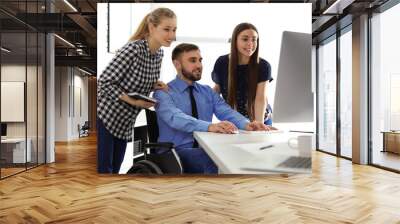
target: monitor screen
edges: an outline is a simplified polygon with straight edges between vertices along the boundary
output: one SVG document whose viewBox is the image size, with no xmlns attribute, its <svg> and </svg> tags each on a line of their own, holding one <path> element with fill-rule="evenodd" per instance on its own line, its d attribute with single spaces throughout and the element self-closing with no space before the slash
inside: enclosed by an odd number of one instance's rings
<svg viewBox="0 0 400 224">
<path fill-rule="evenodd" d="M 311 57 L 312 46 L 311 43 L 311 34 L 295 32 L 284 31 L 282 35 L 281 49 L 280 54 L 273 109 L 273 121 L 279 123 L 290 123 L 313 122 L 314 116 L 314 97 L 312 91 Z"/>
<path fill-rule="evenodd" d="M 7 124 L 5 123 L 1 123 L 1 136 L 7 136 Z"/>
</svg>

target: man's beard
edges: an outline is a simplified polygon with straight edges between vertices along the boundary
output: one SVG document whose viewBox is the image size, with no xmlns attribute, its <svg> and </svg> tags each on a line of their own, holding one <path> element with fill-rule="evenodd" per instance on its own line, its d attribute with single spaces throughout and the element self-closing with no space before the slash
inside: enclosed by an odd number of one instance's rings
<svg viewBox="0 0 400 224">
<path fill-rule="evenodd" d="M 200 68 L 200 73 L 199 77 L 195 77 L 197 76 L 192 73 L 194 72 L 190 72 L 186 70 L 183 67 L 182 70 L 182 75 L 186 78 L 192 81 L 197 81 L 201 79 L 201 70 Z"/>
</svg>

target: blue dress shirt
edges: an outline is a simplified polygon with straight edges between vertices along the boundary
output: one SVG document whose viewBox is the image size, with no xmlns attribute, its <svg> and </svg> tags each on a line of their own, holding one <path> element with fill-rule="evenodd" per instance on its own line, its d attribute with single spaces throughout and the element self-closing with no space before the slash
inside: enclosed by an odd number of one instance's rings
<svg viewBox="0 0 400 224">
<path fill-rule="evenodd" d="M 159 142 L 172 142 L 177 149 L 182 148 L 188 148 L 192 147 L 194 141 L 193 136 L 193 131 L 208 131 L 208 127 L 212 122 L 213 113 L 218 119 L 222 121 L 226 120 L 231 122 L 236 125 L 239 129 L 244 129 L 249 120 L 239 113 L 234 110 L 216 93 L 208 86 L 193 82 L 194 89 L 193 93 L 196 101 L 199 119 L 195 119 L 191 114 L 192 110 L 189 93 L 189 84 L 184 81 L 177 76 L 175 79 L 168 83 L 169 89 L 167 92 L 163 91 L 155 91 L 154 96 L 158 102 L 155 107 L 157 115 L 159 130 Z"/>
</svg>

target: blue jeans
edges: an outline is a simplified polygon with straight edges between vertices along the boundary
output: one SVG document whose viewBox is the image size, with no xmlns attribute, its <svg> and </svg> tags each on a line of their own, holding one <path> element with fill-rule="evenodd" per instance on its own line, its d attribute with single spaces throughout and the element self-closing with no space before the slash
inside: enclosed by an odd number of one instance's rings
<svg viewBox="0 0 400 224">
<path fill-rule="evenodd" d="M 212 174 L 216 174 L 218 173 L 218 169 L 214 162 L 210 159 L 210 157 L 200 148 L 177 148 L 176 151 L 178 154 L 180 158 L 184 171 L 184 173 L 197 173 Z"/>
<path fill-rule="evenodd" d="M 98 117 L 97 122 L 97 167 L 98 173 L 119 173 L 120 168 L 123 161 L 127 145 L 127 141 L 114 137 L 105 127 L 102 121 Z"/>
</svg>

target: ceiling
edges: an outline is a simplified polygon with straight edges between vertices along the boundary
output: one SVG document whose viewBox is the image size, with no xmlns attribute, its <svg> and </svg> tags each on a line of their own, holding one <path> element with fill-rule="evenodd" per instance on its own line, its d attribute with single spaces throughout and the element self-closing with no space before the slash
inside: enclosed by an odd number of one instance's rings
<svg viewBox="0 0 400 224">
<path fill-rule="evenodd" d="M 29 31 L 49 32 L 53 32 L 60 36 L 55 38 L 56 65 L 65 66 L 78 66 L 87 70 L 94 74 L 96 73 L 96 61 L 97 53 L 96 49 L 97 7 L 97 2 L 207 2 L 232 2 L 234 1 L 197 0 L 186 1 L 184 0 L 127 1 L 97 0 L 47 0 L 48 4 L 46 8 L 46 0 L 18 0 L 1 0 L 0 5 L 0 21 L 2 32 L 2 46 L 8 44 L 7 48 L 15 49 L 14 54 L 18 54 L 17 52 L 25 53 L 25 41 L 24 34 L 26 27 Z M 334 33 L 336 29 L 335 25 L 338 20 L 349 16 L 348 22 L 351 23 L 351 17 L 367 10 L 375 8 L 388 0 L 258 0 L 243 1 L 239 0 L 238 2 L 294 3 L 312 3 L 312 31 L 314 43 Z M 27 53 L 34 52 L 36 42 L 32 40 L 33 36 L 29 36 Z M 347 22 L 342 22 L 340 26 L 345 26 Z M 48 13 L 52 7 L 52 13 Z M 335 5 L 336 1 L 340 3 Z"/>
<path fill-rule="evenodd" d="M 96 60 L 97 54 L 96 50 L 97 26 L 97 1 L 93 0 L 68 0 L 67 2 L 62 0 L 47 0 L 47 7 L 45 0 L 40 1 L 34 0 L 23 1 L 19 0 L 1 0 L 0 5 L 0 21 L 2 33 L 2 45 L 13 50 L 2 60 L 15 61 L 27 55 L 28 60 L 36 55 L 37 47 L 42 48 L 43 44 L 36 44 L 36 33 L 53 32 L 58 35 L 55 38 L 55 64 L 61 66 L 77 66 L 96 75 Z M 25 30 L 27 30 L 27 38 L 25 41 Z M 49 13 L 51 7 L 53 13 Z"/>
</svg>

